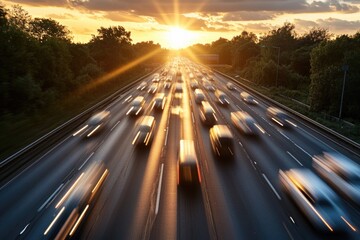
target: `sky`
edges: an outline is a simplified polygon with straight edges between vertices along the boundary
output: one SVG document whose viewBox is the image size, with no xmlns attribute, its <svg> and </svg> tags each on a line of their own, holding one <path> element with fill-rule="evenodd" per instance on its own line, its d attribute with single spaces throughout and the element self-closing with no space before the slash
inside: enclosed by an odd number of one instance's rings
<svg viewBox="0 0 360 240">
<path fill-rule="evenodd" d="M 3 5 L 8 8 L 15 4 L 21 5 L 32 17 L 51 18 L 68 28 L 72 33 L 74 42 L 87 43 L 100 27 L 123 26 L 126 30 L 131 32 L 133 43 L 144 41 L 152 41 L 159 44 L 163 47 L 175 49 L 185 47 L 197 43 L 210 43 L 222 37 L 230 40 L 243 31 L 252 32 L 260 36 L 289 22 L 295 24 L 295 30 L 297 34 L 303 34 L 315 27 L 325 28 L 335 35 L 346 34 L 352 35 L 360 30 L 360 0 L 223 0 L 0 0 Z"/>
</svg>

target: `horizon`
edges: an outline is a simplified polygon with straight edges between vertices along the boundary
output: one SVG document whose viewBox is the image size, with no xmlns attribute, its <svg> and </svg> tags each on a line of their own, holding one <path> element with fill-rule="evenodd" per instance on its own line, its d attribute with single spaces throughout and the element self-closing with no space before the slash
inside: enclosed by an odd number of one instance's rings
<svg viewBox="0 0 360 240">
<path fill-rule="evenodd" d="M 360 10 L 360 1 L 344 1 L 340 0 L 330 1 L 281 0 L 261 1 L 244 0 L 239 2 L 228 1 L 224 3 L 216 0 L 210 1 L 185 1 L 181 3 L 176 0 L 172 1 L 160 0 L 140 4 L 138 0 L 134 0 L 130 3 L 121 0 L 117 1 L 77 0 L 67 1 L 59 0 L 55 1 L 21 0 L 0 1 L 8 10 L 13 5 L 20 5 L 33 18 L 50 18 L 57 21 L 71 31 L 74 43 L 87 43 L 100 27 L 123 26 L 126 30 L 131 32 L 131 37 L 134 43 L 149 41 L 160 44 L 162 48 L 173 50 L 185 48 L 198 43 L 203 44 L 211 43 L 221 38 L 229 40 L 238 35 L 243 31 L 251 32 L 260 37 L 272 30 L 280 27 L 287 22 L 295 25 L 295 33 L 302 35 L 314 28 L 320 28 L 325 29 L 336 36 L 345 34 L 352 35 L 360 31 L 360 21 L 358 17 Z"/>
</svg>

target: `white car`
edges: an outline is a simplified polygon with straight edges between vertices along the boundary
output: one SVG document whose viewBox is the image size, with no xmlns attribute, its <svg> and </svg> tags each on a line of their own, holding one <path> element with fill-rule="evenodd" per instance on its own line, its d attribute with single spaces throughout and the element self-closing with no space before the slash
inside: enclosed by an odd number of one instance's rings
<svg viewBox="0 0 360 240">
<path fill-rule="evenodd" d="M 294 202 L 314 227 L 324 233 L 327 232 L 332 232 L 345 233 L 351 230 L 356 231 L 347 215 L 343 209 L 336 194 L 331 189 L 331 188 L 309 169 L 301 168 L 296 169 L 291 169 L 287 171 L 279 170 L 279 175 L 281 186 L 286 193 L 292 198 Z"/>
<path fill-rule="evenodd" d="M 350 200 L 359 206 L 360 204 L 360 166 L 347 157 L 342 155 L 338 153 L 330 153 L 324 152 L 323 155 L 313 156 L 313 167 L 318 173 L 332 188 L 338 192 L 343 196 Z"/>
<path fill-rule="evenodd" d="M 241 111 L 237 111 L 235 112 L 231 112 L 230 117 L 231 115 L 231 120 L 235 127 L 241 131 L 243 133 L 247 135 L 256 135 L 259 130 L 263 132 L 264 132 L 256 122 L 247 112 Z"/>
</svg>

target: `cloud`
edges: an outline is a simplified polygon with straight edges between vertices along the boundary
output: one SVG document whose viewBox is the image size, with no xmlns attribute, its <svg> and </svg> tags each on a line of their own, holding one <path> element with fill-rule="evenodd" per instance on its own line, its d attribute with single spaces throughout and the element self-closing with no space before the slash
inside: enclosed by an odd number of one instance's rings
<svg viewBox="0 0 360 240">
<path fill-rule="evenodd" d="M 239 12 L 235 12 L 227 13 L 223 16 L 222 20 L 225 21 L 253 21 L 266 20 L 270 20 L 276 17 L 279 14 L 276 14 L 272 12 L 258 11 L 260 12 L 252 11 L 243 11 Z"/>
<path fill-rule="evenodd" d="M 74 19 L 75 17 L 74 15 L 67 13 L 63 13 L 65 14 L 51 14 L 45 15 L 49 18 L 60 20 Z"/>
<path fill-rule="evenodd" d="M 124 22 L 135 22 L 139 23 L 143 22 L 147 22 L 147 21 L 146 17 L 144 17 L 134 14 L 130 12 L 120 11 L 110 11 L 104 13 L 103 17 L 109 19 L 113 21 Z"/>
<path fill-rule="evenodd" d="M 300 19 L 296 19 L 295 18 L 294 23 L 296 26 L 296 31 L 300 33 L 308 32 L 310 30 L 315 27 L 316 28 L 320 27 L 321 28 L 327 29 L 331 32 L 338 34 L 347 33 L 353 33 L 357 31 L 360 31 L 360 20 L 354 21 L 350 21 L 334 18 L 329 18 L 325 19 L 318 19 L 314 21 L 304 20 Z"/>
</svg>

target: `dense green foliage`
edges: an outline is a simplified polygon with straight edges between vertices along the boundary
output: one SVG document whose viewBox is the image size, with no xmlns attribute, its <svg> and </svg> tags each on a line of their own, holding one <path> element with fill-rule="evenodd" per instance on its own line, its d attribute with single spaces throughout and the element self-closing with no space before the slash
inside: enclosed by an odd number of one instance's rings
<svg viewBox="0 0 360 240">
<path fill-rule="evenodd" d="M 1 6 L 0 8 L 0 115 L 5 116 L 23 114 L 29 114 L 64 98 L 93 83 L 102 76 L 127 64 L 144 54 L 161 49 L 160 45 L 148 42 L 132 44 L 131 33 L 120 26 L 108 27 L 101 27 L 87 44 L 73 43 L 70 31 L 66 27 L 51 19 L 41 18 L 33 18 L 19 6 L 15 6 L 8 10 Z M 135 68 L 142 68 L 145 62 L 136 65 Z M 153 61 L 157 54 L 146 61 Z M 136 71 L 136 69 L 127 69 L 127 71 Z M 156 61 L 162 60 L 157 57 Z"/>
<path fill-rule="evenodd" d="M 325 29 L 315 28 L 302 35 L 297 35 L 294 24 L 286 23 L 281 27 L 270 31 L 259 39 L 255 34 L 244 31 L 230 40 L 220 38 L 210 44 L 197 44 L 188 48 L 184 53 L 191 52 L 196 53 L 187 55 L 190 57 L 206 53 L 219 54 L 219 63 L 232 65 L 233 71 L 237 72 L 240 76 L 250 80 L 259 85 L 267 87 L 279 87 L 293 91 L 298 91 L 307 95 L 309 100 L 305 103 L 310 105 L 311 110 L 338 116 L 344 74 L 343 65 L 349 65 L 346 80 L 343 109 L 343 116 L 349 118 L 360 119 L 360 100 L 358 96 L 360 92 L 360 50 L 360 32 L 352 36 L 343 35 L 335 38 Z"/>
</svg>

